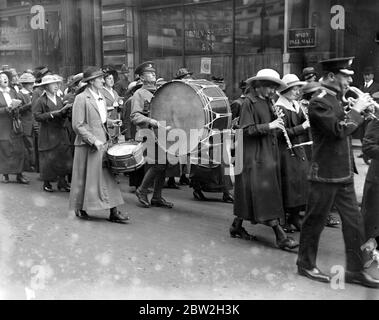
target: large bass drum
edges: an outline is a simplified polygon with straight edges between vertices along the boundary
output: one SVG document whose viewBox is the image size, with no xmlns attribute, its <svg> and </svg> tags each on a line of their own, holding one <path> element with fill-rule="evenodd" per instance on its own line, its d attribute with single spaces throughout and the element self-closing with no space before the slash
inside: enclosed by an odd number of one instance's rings
<svg viewBox="0 0 379 320">
<path fill-rule="evenodd" d="M 170 126 L 174 129 L 181 129 L 186 133 L 187 145 L 186 149 L 176 150 L 175 155 L 182 156 L 197 151 L 200 143 L 207 142 L 207 140 L 217 130 L 221 131 L 225 129 L 230 129 L 231 125 L 231 111 L 229 102 L 223 91 L 215 84 L 206 80 L 174 80 L 165 84 L 158 89 L 151 101 L 151 117 L 156 120 L 166 122 L 166 126 Z M 161 148 L 170 153 L 169 147 L 177 142 L 174 141 L 166 141 L 166 146 L 162 146 L 158 140 L 158 143 Z M 190 134 L 192 129 L 197 129 L 199 138 L 195 140 Z"/>
</svg>

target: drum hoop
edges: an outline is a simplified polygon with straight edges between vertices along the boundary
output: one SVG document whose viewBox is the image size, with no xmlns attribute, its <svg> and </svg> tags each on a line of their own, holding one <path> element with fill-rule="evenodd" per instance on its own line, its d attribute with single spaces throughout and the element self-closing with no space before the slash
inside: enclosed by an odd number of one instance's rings
<svg viewBox="0 0 379 320">
<path fill-rule="evenodd" d="M 116 156 L 118 155 L 111 155 L 109 152 L 112 148 L 126 144 L 127 145 L 135 145 L 135 149 L 137 149 L 143 143 L 131 142 L 124 142 L 116 144 L 113 145 L 106 151 L 108 156 L 111 157 L 132 157 L 136 152 L 134 149 L 130 154 L 122 155 Z"/>
<path fill-rule="evenodd" d="M 112 166 L 113 165 L 109 166 L 112 168 L 110 169 L 115 169 L 117 170 L 118 168 L 132 171 L 133 170 L 138 167 L 143 165 L 145 162 L 146 161 L 144 157 L 142 157 L 142 159 L 139 163 L 128 168 L 124 167 L 120 167 Z"/>
</svg>

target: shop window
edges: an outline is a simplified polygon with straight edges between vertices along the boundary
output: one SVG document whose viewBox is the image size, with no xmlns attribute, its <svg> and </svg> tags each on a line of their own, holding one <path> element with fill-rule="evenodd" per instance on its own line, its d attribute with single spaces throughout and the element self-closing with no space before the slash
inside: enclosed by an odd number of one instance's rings
<svg viewBox="0 0 379 320">
<path fill-rule="evenodd" d="M 241 23 L 240 27 L 235 34 L 236 51 L 241 54 L 254 53 L 258 53 L 283 52 L 284 21 L 284 0 L 262 0 L 260 1 L 244 0 L 242 1 L 237 1 L 236 10 L 236 24 L 247 21 L 247 23 Z"/>
<path fill-rule="evenodd" d="M 232 12 L 231 1 L 222 1 L 224 2 L 210 3 L 196 6 L 186 7 L 185 10 L 185 51 L 186 55 L 219 54 L 231 54 L 232 50 Z"/>
<path fill-rule="evenodd" d="M 142 28 L 142 44 L 141 42 L 143 59 L 148 59 L 169 56 L 176 56 L 182 54 L 182 26 L 183 22 L 182 9 L 178 7 L 176 8 L 169 8 L 154 10 L 150 10 L 143 12 L 143 21 L 145 21 Z"/>
</svg>

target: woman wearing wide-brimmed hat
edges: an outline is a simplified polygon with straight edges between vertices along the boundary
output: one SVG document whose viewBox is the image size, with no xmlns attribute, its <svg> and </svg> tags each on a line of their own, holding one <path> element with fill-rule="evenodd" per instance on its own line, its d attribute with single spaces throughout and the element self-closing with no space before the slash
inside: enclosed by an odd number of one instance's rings
<svg viewBox="0 0 379 320">
<path fill-rule="evenodd" d="M 25 150 L 25 160 L 24 169 L 27 171 L 34 171 L 36 163 L 35 160 L 34 137 L 33 134 L 34 119 L 31 104 L 33 91 L 33 87 L 35 83 L 35 77 L 30 73 L 25 72 L 20 76 L 19 81 L 22 86 L 19 93 L 19 96 L 22 101 L 22 105 L 19 110 L 20 114 L 20 118 L 23 126 L 24 135 L 23 135 Z"/>
<path fill-rule="evenodd" d="M 275 233 L 277 246 L 281 249 L 292 249 L 298 246 L 297 242 L 286 235 L 279 223 L 285 218 L 281 191 L 280 172 L 280 155 L 277 137 L 283 126 L 284 122 L 273 113 L 273 103 L 272 98 L 276 90 L 285 86 L 277 72 L 271 69 L 261 69 L 255 77 L 247 79 L 248 91 L 242 106 L 239 124 L 243 134 L 242 149 L 236 148 L 236 163 L 243 164 L 242 171 L 235 176 L 235 188 L 234 215 L 236 216 L 230 229 L 230 235 L 248 240 L 255 240 L 254 236 L 250 235 L 242 226 L 243 220 L 247 220 L 254 224 L 262 224 L 272 227 Z"/>
<path fill-rule="evenodd" d="M 108 128 L 119 124 L 119 120 L 107 119 L 107 110 L 104 97 L 101 92 L 104 81 L 104 72 L 95 67 L 91 67 L 84 71 L 83 80 L 87 84 L 83 92 L 76 96 L 72 111 L 72 122 L 73 128 L 76 134 L 74 159 L 70 197 L 70 208 L 74 210 L 77 217 L 87 219 L 89 219 L 88 210 L 110 210 L 109 220 L 113 222 L 122 223 L 127 223 L 129 217 L 116 209 L 124 203 L 121 193 L 114 176 L 111 173 L 103 164 L 104 157 L 106 156 L 106 146 L 110 138 Z"/>
<path fill-rule="evenodd" d="M 286 84 L 279 92 L 279 98 L 275 104 L 281 111 L 283 115 L 284 126 L 287 139 L 282 131 L 278 138 L 281 160 L 281 170 L 282 192 L 284 209 L 286 214 L 286 223 L 284 229 L 286 232 L 300 231 L 301 225 L 301 219 L 300 212 L 305 210 L 308 187 L 307 175 L 309 167 L 306 153 L 303 146 L 296 147 L 290 150 L 287 140 L 288 138 L 292 146 L 302 143 L 308 135 L 310 128 L 310 124 L 298 101 L 301 94 L 301 88 L 307 83 L 302 81 L 294 74 L 287 74 L 281 80 Z"/>
<path fill-rule="evenodd" d="M 19 107 L 22 102 L 18 97 L 15 91 L 9 88 L 9 81 L 8 77 L 4 72 L 0 72 L 0 174 L 3 174 L 3 183 L 10 183 L 9 174 L 16 174 L 16 182 L 24 184 L 28 184 L 29 182 L 23 175 L 22 173 L 24 165 L 24 153 L 23 132 L 22 127 L 18 126 L 19 122 Z"/>
<path fill-rule="evenodd" d="M 43 88 L 44 92 L 33 107 L 33 113 L 36 121 L 40 123 L 38 144 L 40 167 L 40 174 L 43 181 L 43 190 L 47 192 L 53 192 L 53 188 L 50 182 L 58 181 L 57 188 L 68 193 L 70 189 L 65 177 L 71 173 L 72 167 L 72 153 L 68 133 L 64 125 L 67 117 L 68 108 L 64 107 L 63 102 L 57 95 L 59 88 L 59 84 L 63 79 L 57 75 L 45 75 L 37 86 Z"/>
</svg>

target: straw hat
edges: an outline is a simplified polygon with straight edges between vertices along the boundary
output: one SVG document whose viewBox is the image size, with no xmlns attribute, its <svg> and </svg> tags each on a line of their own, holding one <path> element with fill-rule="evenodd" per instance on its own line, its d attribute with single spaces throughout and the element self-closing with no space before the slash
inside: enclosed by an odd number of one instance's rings
<svg viewBox="0 0 379 320">
<path fill-rule="evenodd" d="M 284 87 L 280 88 L 279 92 L 282 92 L 287 90 L 293 87 L 298 86 L 302 86 L 306 84 L 306 82 L 300 80 L 295 74 L 287 74 L 282 78 L 282 82 L 286 85 Z"/>
<path fill-rule="evenodd" d="M 263 69 L 259 71 L 258 72 L 255 77 L 252 77 L 247 79 L 246 82 L 250 86 L 252 82 L 257 81 L 270 81 L 275 83 L 279 85 L 279 88 L 287 86 L 286 85 L 280 78 L 280 76 L 278 72 L 272 69 Z"/>
<path fill-rule="evenodd" d="M 47 75 L 43 77 L 41 83 L 35 84 L 35 88 L 36 87 L 47 85 L 53 83 L 55 83 L 62 82 L 63 78 L 58 75 Z"/>
<path fill-rule="evenodd" d="M 34 76 L 30 73 L 24 73 L 20 76 L 19 81 L 21 83 L 35 83 L 35 79 L 36 80 Z"/>
</svg>

